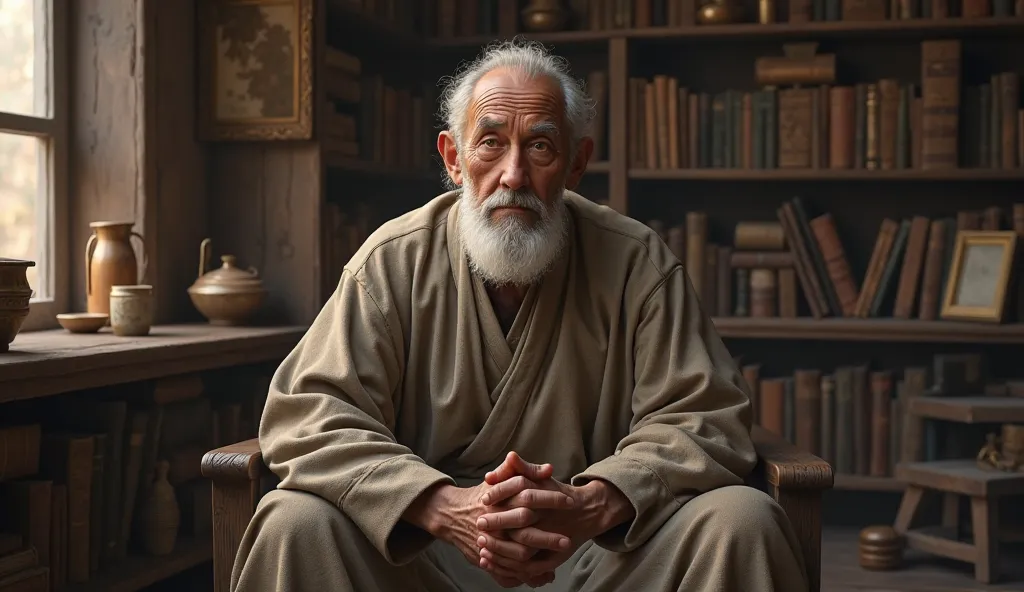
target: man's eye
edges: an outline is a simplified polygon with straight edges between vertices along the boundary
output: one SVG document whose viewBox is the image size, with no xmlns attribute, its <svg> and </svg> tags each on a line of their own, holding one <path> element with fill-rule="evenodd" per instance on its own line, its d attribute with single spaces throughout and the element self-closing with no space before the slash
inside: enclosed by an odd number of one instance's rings
<svg viewBox="0 0 1024 592">
<path fill-rule="evenodd" d="M 483 141 L 483 145 L 489 148 L 495 148 L 499 145 L 496 139 L 491 138 Z"/>
<path fill-rule="evenodd" d="M 533 144 L 533 149 L 539 151 L 544 151 L 548 149 L 548 145 L 544 142 L 537 142 Z"/>
</svg>

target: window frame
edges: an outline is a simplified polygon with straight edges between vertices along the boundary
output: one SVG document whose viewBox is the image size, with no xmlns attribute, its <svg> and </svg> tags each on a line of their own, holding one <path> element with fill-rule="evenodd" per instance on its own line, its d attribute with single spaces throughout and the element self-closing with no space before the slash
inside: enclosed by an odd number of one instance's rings
<svg viewBox="0 0 1024 592">
<path fill-rule="evenodd" d="M 35 60 L 34 83 L 36 87 L 36 112 L 42 115 L 26 115 L 0 111 L 0 132 L 37 137 L 46 141 L 40 144 L 37 194 L 46 200 L 47 207 L 38 209 L 37 226 L 46 232 L 41 241 L 44 272 L 38 280 L 46 283 L 45 298 L 32 298 L 30 311 L 21 328 L 23 332 L 53 328 L 57 326 L 55 315 L 67 311 L 70 295 L 68 183 L 69 98 L 68 45 L 68 17 L 70 0 L 35 0 Z M 32 286 L 39 293 L 39 286 Z"/>
</svg>

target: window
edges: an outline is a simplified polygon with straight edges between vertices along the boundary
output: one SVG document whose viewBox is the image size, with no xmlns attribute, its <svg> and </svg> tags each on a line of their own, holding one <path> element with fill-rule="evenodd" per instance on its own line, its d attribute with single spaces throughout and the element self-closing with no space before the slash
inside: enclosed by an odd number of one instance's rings
<svg viewBox="0 0 1024 592">
<path fill-rule="evenodd" d="M 31 260 L 37 264 L 29 270 L 29 281 L 34 291 L 29 316 L 23 325 L 23 331 L 55 326 L 55 314 L 65 312 L 69 299 L 67 204 L 67 131 L 68 119 L 67 96 L 67 7 L 70 0 L 0 0 L 0 257 Z"/>
</svg>

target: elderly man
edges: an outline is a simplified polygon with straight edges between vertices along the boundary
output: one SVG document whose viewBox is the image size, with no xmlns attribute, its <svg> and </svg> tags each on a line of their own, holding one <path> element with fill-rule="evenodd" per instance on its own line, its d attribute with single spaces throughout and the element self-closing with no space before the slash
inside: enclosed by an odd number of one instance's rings
<svg viewBox="0 0 1024 592">
<path fill-rule="evenodd" d="M 767 495 L 741 484 L 756 458 L 749 435 L 750 405 L 741 377 L 701 306 L 680 263 L 651 229 L 571 192 L 584 173 L 594 145 L 585 133 L 593 107 L 562 61 L 533 44 L 508 43 L 492 47 L 453 79 L 442 100 L 448 128 L 437 141 L 454 190 L 378 228 L 348 263 L 335 293 L 274 377 L 259 432 L 262 452 L 282 484 L 263 498 L 240 546 L 232 579 L 239 591 L 475 592 L 509 587 L 628 592 L 806 591 L 803 558 L 785 514 Z"/>
</svg>

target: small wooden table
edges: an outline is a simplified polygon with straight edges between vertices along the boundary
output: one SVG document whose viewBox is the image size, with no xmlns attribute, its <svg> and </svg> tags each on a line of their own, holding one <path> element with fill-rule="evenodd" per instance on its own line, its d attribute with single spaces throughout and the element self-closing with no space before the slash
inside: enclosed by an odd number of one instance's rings
<svg viewBox="0 0 1024 592">
<path fill-rule="evenodd" d="M 905 538 L 908 547 L 974 564 L 976 580 L 987 584 L 998 578 L 999 520 L 998 503 L 1000 498 L 1009 495 L 1024 494 L 1024 473 L 980 469 L 974 459 L 953 460 L 899 464 L 896 473 L 897 479 L 906 483 L 906 489 L 893 528 Z M 912 522 L 927 489 L 945 493 L 945 500 L 942 526 L 925 527 L 911 530 Z M 958 495 L 970 497 L 973 539 L 970 543 L 959 540 L 957 522 Z"/>
</svg>

